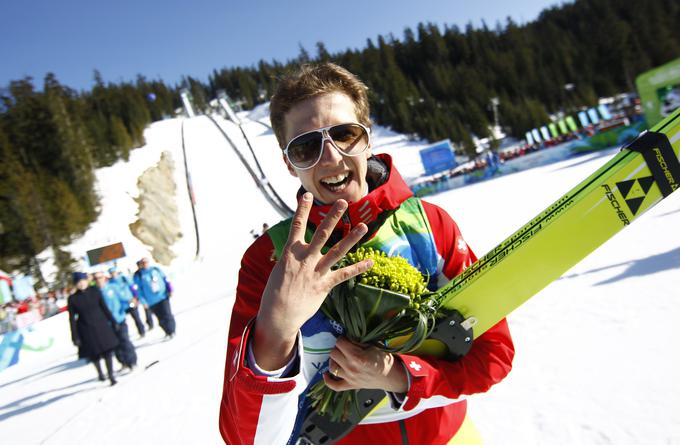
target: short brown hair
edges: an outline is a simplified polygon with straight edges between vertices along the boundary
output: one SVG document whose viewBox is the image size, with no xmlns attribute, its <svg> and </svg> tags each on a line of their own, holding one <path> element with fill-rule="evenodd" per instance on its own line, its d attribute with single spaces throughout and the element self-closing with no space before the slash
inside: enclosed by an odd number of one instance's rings
<svg viewBox="0 0 680 445">
<path fill-rule="evenodd" d="M 369 106 L 367 94 L 368 87 L 356 76 L 341 66 L 328 62 L 317 64 L 308 64 L 300 66 L 295 72 L 290 73 L 281 79 L 271 100 L 270 107 L 270 120 L 276 137 L 281 148 L 285 147 L 285 114 L 298 103 L 315 96 L 337 92 L 345 94 L 354 102 L 355 112 L 361 124 L 370 127 Z"/>
</svg>

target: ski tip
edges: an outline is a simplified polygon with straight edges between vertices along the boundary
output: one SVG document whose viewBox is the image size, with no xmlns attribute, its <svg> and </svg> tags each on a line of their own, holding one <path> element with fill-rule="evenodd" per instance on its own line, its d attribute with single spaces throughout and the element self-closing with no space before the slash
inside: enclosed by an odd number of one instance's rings
<svg viewBox="0 0 680 445">
<path fill-rule="evenodd" d="M 146 370 L 155 365 L 159 363 L 159 360 L 156 360 L 146 365 L 144 369 Z"/>
</svg>

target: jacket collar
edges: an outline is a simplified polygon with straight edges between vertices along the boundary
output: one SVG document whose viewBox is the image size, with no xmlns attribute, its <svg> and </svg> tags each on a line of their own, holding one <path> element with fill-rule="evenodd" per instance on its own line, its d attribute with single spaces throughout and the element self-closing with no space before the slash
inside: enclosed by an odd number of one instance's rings
<svg viewBox="0 0 680 445">
<path fill-rule="evenodd" d="M 393 165 L 391 156 L 387 154 L 378 154 L 369 160 L 367 177 L 370 189 L 368 194 L 357 202 L 350 202 L 347 210 L 336 226 L 336 230 L 341 230 L 344 236 L 356 225 L 363 222 L 368 225 L 375 221 L 383 212 L 395 210 L 407 199 L 412 196 L 412 192 L 396 169 Z M 307 221 L 318 227 L 330 210 L 332 205 L 321 204 L 315 201 Z M 301 189 L 298 193 L 298 198 L 305 191 Z"/>
</svg>

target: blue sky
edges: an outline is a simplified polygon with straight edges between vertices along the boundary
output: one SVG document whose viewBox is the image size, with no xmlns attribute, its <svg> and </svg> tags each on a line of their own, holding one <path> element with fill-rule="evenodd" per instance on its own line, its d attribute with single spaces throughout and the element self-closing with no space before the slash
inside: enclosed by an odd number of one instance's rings
<svg viewBox="0 0 680 445">
<path fill-rule="evenodd" d="M 391 33 L 400 39 L 406 26 L 414 29 L 419 22 L 465 26 L 469 21 L 480 26 L 482 18 L 491 27 L 509 16 L 519 23 L 535 20 L 542 9 L 564 2 L 557 0 L 362 0 L 344 0 L 333 2 L 302 0 L 257 1 L 171 0 L 119 0 L 113 1 L 91 0 L 5 0 L 2 7 L 0 35 L 0 87 L 25 76 L 32 76 L 38 86 L 48 71 L 54 72 L 62 83 L 77 89 L 89 89 L 93 83 L 93 70 L 98 69 L 105 81 L 115 82 L 132 80 L 139 74 L 173 84 L 179 82 L 183 75 L 190 75 L 205 81 L 213 69 L 236 66 L 252 66 L 260 60 L 284 62 L 298 55 L 300 44 L 312 54 L 316 54 L 316 42 L 323 41 L 331 54 L 349 48 L 364 48 L 367 39 Z"/>
</svg>

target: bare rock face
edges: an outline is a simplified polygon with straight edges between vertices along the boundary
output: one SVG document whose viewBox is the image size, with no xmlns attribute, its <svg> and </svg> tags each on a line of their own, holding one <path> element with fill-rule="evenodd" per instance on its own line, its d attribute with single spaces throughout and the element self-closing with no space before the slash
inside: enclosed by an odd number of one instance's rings
<svg viewBox="0 0 680 445">
<path fill-rule="evenodd" d="M 151 253 L 155 261 L 164 265 L 169 265 L 176 256 L 171 249 L 172 245 L 182 236 L 178 216 L 178 211 L 176 203 L 176 185 L 174 181 L 174 162 L 170 153 L 166 151 L 162 153 L 159 163 L 154 167 L 148 169 L 138 178 L 139 197 L 135 199 L 139 207 L 138 220 L 130 225 L 130 232 L 146 245 L 151 247 Z"/>
</svg>

